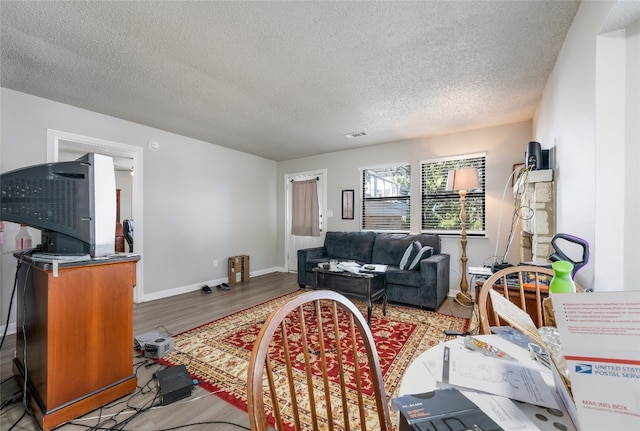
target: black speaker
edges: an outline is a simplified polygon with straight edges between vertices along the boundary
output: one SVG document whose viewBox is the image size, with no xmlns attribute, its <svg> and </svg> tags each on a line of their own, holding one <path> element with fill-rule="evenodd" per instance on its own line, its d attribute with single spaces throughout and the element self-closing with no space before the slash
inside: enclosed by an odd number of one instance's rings
<svg viewBox="0 0 640 431">
<path fill-rule="evenodd" d="M 543 149 L 542 152 L 542 168 L 543 170 L 548 169 L 552 169 L 551 162 L 552 164 L 551 154 L 551 150 L 547 149 Z"/>
<path fill-rule="evenodd" d="M 542 155 L 541 144 L 535 141 L 528 142 L 525 161 L 525 166 L 529 167 L 533 170 L 539 170 L 543 168 L 543 159 Z"/>
</svg>

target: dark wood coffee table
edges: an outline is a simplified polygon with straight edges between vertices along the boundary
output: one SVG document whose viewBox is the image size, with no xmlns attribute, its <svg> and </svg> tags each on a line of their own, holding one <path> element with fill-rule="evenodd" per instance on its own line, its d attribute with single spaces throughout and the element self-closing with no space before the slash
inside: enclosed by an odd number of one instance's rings
<svg viewBox="0 0 640 431">
<path fill-rule="evenodd" d="M 314 268 L 313 271 L 315 273 L 316 289 L 325 289 L 335 291 L 342 294 L 347 297 L 365 301 L 367 305 L 367 321 L 370 325 L 371 310 L 373 301 L 383 298 L 383 315 L 386 315 L 386 306 L 387 302 L 386 287 L 386 279 L 384 273 L 373 273 L 363 272 L 355 274 L 348 271 L 332 271 L 328 269 Z"/>
</svg>

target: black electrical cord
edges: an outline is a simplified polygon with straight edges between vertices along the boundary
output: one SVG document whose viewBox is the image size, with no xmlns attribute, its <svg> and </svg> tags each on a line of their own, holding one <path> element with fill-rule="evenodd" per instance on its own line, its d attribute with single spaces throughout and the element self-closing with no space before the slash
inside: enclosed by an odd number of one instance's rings
<svg viewBox="0 0 640 431">
<path fill-rule="evenodd" d="M 1 385 L 14 378 L 15 378 L 15 375 L 12 375 L 8 377 L 0 382 L 0 386 Z"/>
<path fill-rule="evenodd" d="M 138 386 L 138 391 L 127 398 L 126 401 L 119 400 L 111 405 L 110 408 L 125 401 L 126 406 L 109 417 L 103 420 L 102 417 L 103 411 L 101 409 L 98 421 L 95 425 L 88 425 L 72 421 L 69 424 L 83 427 L 90 431 L 99 431 L 103 430 L 110 431 L 134 431 L 126 428 L 135 418 L 156 407 L 165 407 L 158 403 L 159 393 L 159 387 L 156 387 L 156 392 L 153 398 L 140 407 L 135 407 L 130 404 L 134 398 L 148 394 L 152 389 L 150 385 L 154 380 L 153 376 L 145 383 Z M 170 431 L 177 430 L 199 425 L 231 425 L 246 430 L 250 430 L 250 428 L 235 423 L 224 421 L 207 421 L 180 425 L 174 427 L 161 429 L 155 431 Z M 121 421 L 116 420 L 118 416 L 127 412 L 134 412 L 131 416 Z M 138 363 L 136 367 L 136 373 L 147 361 L 146 360 Z M 114 424 L 109 426 L 110 422 Z"/>
<path fill-rule="evenodd" d="M 173 335 L 168 330 L 165 326 L 161 325 L 160 325 L 155 328 L 156 330 L 161 328 L 166 332 L 168 336 L 172 337 Z"/>
<path fill-rule="evenodd" d="M 26 416 L 27 412 L 26 409 L 23 413 L 13 424 L 7 431 L 10 431 L 14 429 L 22 419 Z"/>
<path fill-rule="evenodd" d="M 19 272 L 22 262 L 22 254 L 18 260 L 17 258 L 17 264 L 14 281 L 12 292 L 10 299 L 8 311 L 7 318 L 4 330 L 0 344 L 0 350 L 4 343 L 8 329 L 9 325 L 12 306 L 14 298 L 17 288 L 17 284 Z"/>
<path fill-rule="evenodd" d="M 19 390 L 13 394 L 1 403 L 0 404 L 0 410 L 4 409 L 5 407 L 11 403 L 16 401 L 21 398 L 21 394 L 22 394 L 21 390 Z"/>
<path fill-rule="evenodd" d="M 188 424 L 178 426 L 169 428 L 165 428 L 160 430 L 155 431 L 171 431 L 197 425 L 207 425 L 211 424 L 220 425 L 230 425 L 246 430 L 250 430 L 250 428 L 245 426 L 230 422 L 226 421 L 207 421 L 203 422 L 199 422 Z"/>
<path fill-rule="evenodd" d="M 135 413 L 117 425 L 117 428 L 114 428 L 114 430 L 123 430 L 125 426 L 138 416 L 156 406 L 158 406 L 161 404 L 156 404 L 159 398 L 160 392 L 158 387 L 154 396 L 151 400 L 141 407 L 137 408 L 130 405 L 130 403 L 136 395 L 144 395 L 144 388 L 149 386 L 154 379 L 154 377 L 151 377 L 146 384 L 142 386 L 140 390 L 129 399 L 126 405 L 129 409 L 133 409 Z"/>
<path fill-rule="evenodd" d="M 194 426 L 205 425 L 229 425 L 234 426 L 241 429 L 250 431 L 250 428 L 236 423 L 225 421 L 204 421 L 202 422 L 196 422 L 188 424 L 180 425 L 173 427 L 168 428 L 164 428 L 154 431 L 172 431 L 186 428 Z M 77 426 L 83 427 L 91 431 L 96 430 L 115 431 L 115 429 L 113 428 L 100 427 L 96 428 L 87 425 L 70 422 L 68 423 Z M 133 431 L 135 430 L 119 429 L 117 431 Z"/>
<path fill-rule="evenodd" d="M 19 271 L 23 262 L 24 255 L 31 253 L 34 249 L 31 249 L 20 254 L 17 260 L 17 264 L 12 294 L 10 300 L 7 321 L 4 332 L 0 341 L 0 349 L 5 341 L 9 323 L 12 305 L 15 294 L 17 291 L 17 283 L 19 276 Z M 25 363 L 25 369 L 24 384 L 22 390 L 14 395 L 21 394 L 22 402 L 24 409 L 23 413 L 8 430 L 9 431 L 15 428 L 20 421 L 27 415 L 33 417 L 32 413 L 28 407 L 27 392 L 27 386 L 26 363 Z M 23 336 L 26 340 L 26 334 L 24 331 L 25 322 L 23 322 Z M 24 289 L 26 292 L 26 284 L 27 280 L 25 278 L 25 284 Z M 26 342 L 25 343 L 25 350 L 26 348 Z M 7 378 L 3 383 L 8 380 Z M 1 406 L 4 407 L 5 403 Z M 26 361 L 26 357 L 23 359 Z M 28 272 L 27 277 L 28 279 Z"/>
<path fill-rule="evenodd" d="M 31 417 L 35 420 L 35 417 L 28 404 L 28 393 L 27 389 L 28 385 L 27 351 L 28 342 L 27 341 L 27 308 L 26 295 L 30 273 L 33 266 L 33 262 L 30 262 L 26 270 L 23 288 L 23 314 L 22 325 L 23 347 L 23 371 L 24 369 L 22 396 L 22 402 L 24 409 L 23 418 L 25 414 Z M 34 250 L 30 250 L 20 255 L 19 261 L 21 261 L 24 255 L 33 251 Z"/>
</svg>

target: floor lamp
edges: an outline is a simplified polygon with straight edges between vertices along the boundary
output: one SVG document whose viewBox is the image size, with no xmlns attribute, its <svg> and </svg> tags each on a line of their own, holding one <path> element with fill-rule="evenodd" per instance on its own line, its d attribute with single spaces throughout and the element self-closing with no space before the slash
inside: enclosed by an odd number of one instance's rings
<svg viewBox="0 0 640 431">
<path fill-rule="evenodd" d="M 462 268 L 460 286 L 460 292 L 456 295 L 456 299 L 461 305 L 470 306 L 474 303 L 468 291 L 468 284 L 466 275 L 467 269 L 467 265 L 466 246 L 467 242 L 466 227 L 466 214 L 465 203 L 467 190 L 474 190 L 480 187 L 477 168 L 462 168 L 449 170 L 446 188 L 446 191 L 459 191 L 461 206 L 460 216 L 461 224 L 461 246 L 462 250 L 460 259 Z"/>
</svg>

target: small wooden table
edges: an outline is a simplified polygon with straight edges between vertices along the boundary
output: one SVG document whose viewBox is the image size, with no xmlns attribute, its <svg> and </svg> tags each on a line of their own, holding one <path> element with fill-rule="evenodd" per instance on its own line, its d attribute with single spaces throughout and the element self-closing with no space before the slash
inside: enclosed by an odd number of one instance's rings
<svg viewBox="0 0 640 431">
<path fill-rule="evenodd" d="M 386 315 L 386 306 L 387 302 L 386 287 L 386 278 L 384 273 L 367 273 L 369 272 L 352 273 L 348 271 L 333 271 L 326 269 L 314 268 L 316 289 L 323 289 L 332 290 L 342 294 L 348 297 L 365 301 L 367 305 L 367 321 L 369 325 L 373 301 L 383 298 L 383 315 Z"/>
</svg>

